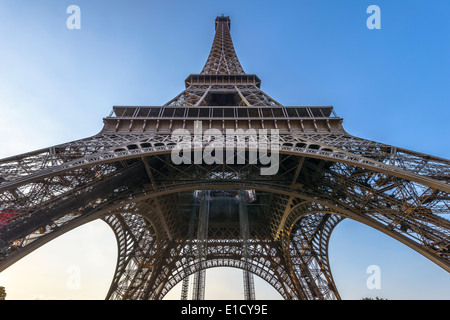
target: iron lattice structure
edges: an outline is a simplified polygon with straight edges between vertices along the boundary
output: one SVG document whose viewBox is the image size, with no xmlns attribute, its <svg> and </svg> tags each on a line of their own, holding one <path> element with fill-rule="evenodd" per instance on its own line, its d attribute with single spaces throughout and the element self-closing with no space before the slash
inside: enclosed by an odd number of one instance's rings
<svg viewBox="0 0 450 320">
<path fill-rule="evenodd" d="M 444 215 L 449 213 L 450 164 L 448 160 L 352 136 L 346 132 L 332 107 L 283 106 L 260 89 L 261 81 L 256 75 L 246 74 L 238 60 L 231 39 L 229 18 L 221 16 L 214 21 L 216 30 L 211 52 L 201 73 L 190 75 L 185 81 L 186 89 L 163 106 L 116 106 L 105 119 L 102 131 L 91 137 L 7 158 L 0 161 L 0 271 L 49 241 L 78 226 L 100 218 L 110 225 L 116 236 L 119 250 L 116 271 L 106 299 L 160 299 L 179 282 L 183 281 L 183 299 L 187 298 L 188 276 L 194 275 L 194 299 L 204 299 L 204 270 L 211 267 L 226 266 L 244 269 L 246 299 L 254 299 L 253 274 L 270 283 L 285 299 L 340 299 L 330 268 L 328 245 L 332 231 L 342 219 L 353 219 L 374 228 L 403 243 L 450 272 L 449 246 L 450 224 Z M 279 167 L 276 175 L 260 175 L 261 163 L 208 164 L 203 161 L 189 164 L 174 164 L 170 153 L 177 147 L 170 134 L 180 127 L 194 132 L 196 121 L 202 121 L 202 129 L 277 129 L 279 133 Z M 196 141 L 203 149 L 212 143 L 206 135 Z M 236 138 L 230 142 L 237 150 L 241 145 Z"/>
</svg>

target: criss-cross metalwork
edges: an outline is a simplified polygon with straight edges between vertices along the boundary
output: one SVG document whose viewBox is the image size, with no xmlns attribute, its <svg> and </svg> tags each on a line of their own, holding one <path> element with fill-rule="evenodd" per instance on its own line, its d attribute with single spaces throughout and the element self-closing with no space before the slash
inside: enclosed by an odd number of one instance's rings
<svg viewBox="0 0 450 320">
<path fill-rule="evenodd" d="M 364 223 L 407 245 L 446 270 L 450 271 L 449 241 L 450 223 L 446 217 L 450 206 L 450 160 L 440 158 L 353 136 L 344 130 L 341 119 L 331 107 L 283 106 L 260 89 L 261 81 L 257 76 L 245 73 L 237 58 L 230 36 L 230 18 L 221 16 L 215 20 L 216 32 L 210 54 L 201 73 L 191 75 L 185 80 L 186 90 L 162 106 L 118 106 L 104 119 L 104 129 L 94 136 L 0 160 L 0 271 L 49 241 L 78 226 L 100 218 L 110 225 L 116 236 L 119 250 L 116 271 L 106 299 L 162 299 L 178 282 L 183 282 L 183 299 L 187 298 L 187 278 L 192 275 L 195 279 L 197 299 L 204 296 L 203 269 L 222 266 L 244 269 L 247 299 L 253 299 L 252 276 L 257 275 L 269 283 L 286 299 L 341 299 L 330 269 L 328 246 L 332 231 L 339 222 L 346 218 Z M 251 149 L 249 145 L 251 130 L 277 130 L 278 146 L 268 145 L 268 152 L 279 155 L 276 174 L 262 176 L 261 169 L 267 166 L 261 161 L 238 161 L 239 156 L 248 159 Z M 232 148 L 231 161 L 174 163 L 172 156 L 179 146 L 173 135 L 179 128 L 189 132 L 193 143 L 184 156 L 191 159 L 212 145 Z M 211 129 L 224 133 L 231 129 L 237 135 L 230 140 L 206 134 Z"/>
</svg>

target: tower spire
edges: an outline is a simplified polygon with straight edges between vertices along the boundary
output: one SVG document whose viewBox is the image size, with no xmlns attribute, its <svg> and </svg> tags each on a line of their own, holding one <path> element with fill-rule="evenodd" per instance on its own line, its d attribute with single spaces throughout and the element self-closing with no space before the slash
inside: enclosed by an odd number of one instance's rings
<svg viewBox="0 0 450 320">
<path fill-rule="evenodd" d="M 237 57 L 230 34 L 230 17 L 222 15 L 223 16 L 218 16 L 215 20 L 215 35 L 210 53 L 205 65 L 201 73 L 202 74 L 245 74 L 245 73 Z"/>
</svg>

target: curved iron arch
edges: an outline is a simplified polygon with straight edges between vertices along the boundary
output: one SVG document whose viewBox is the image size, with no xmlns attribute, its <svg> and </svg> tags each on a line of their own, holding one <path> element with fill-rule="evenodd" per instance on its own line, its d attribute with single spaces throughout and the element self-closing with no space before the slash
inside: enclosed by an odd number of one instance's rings
<svg viewBox="0 0 450 320">
<path fill-rule="evenodd" d="M 223 181 L 206 181 L 203 185 L 199 186 L 197 182 L 178 184 L 174 184 L 171 186 L 161 186 L 157 191 L 153 190 L 146 190 L 140 191 L 142 199 L 156 197 L 159 195 L 170 194 L 182 190 L 189 190 L 215 188 L 219 189 L 224 188 L 246 188 L 270 191 L 271 193 L 282 194 L 293 199 L 297 198 L 317 203 L 326 203 L 330 205 L 329 201 L 332 201 L 331 207 L 335 209 L 343 215 L 357 220 L 384 232 L 419 252 L 445 269 L 450 270 L 449 264 L 445 259 L 440 257 L 438 251 L 430 251 L 430 247 L 422 246 L 400 233 L 401 227 L 395 228 L 394 222 L 395 218 L 389 221 L 385 221 L 373 219 L 377 213 L 373 212 L 363 212 L 365 211 L 355 212 L 345 205 L 329 198 L 327 199 L 319 199 L 311 193 L 307 191 L 294 189 L 288 186 L 273 184 L 270 181 L 254 183 L 250 181 L 239 182 L 239 181 L 228 182 L 224 184 Z M 37 241 L 27 249 L 15 256 L 18 257 L 40 244 L 42 245 L 45 241 Z M 285 223 L 290 216 L 281 216 Z M 355 185 L 354 182 L 349 182 L 348 188 Z M 93 218 L 86 217 L 82 217 L 86 221 Z M 170 151 L 165 150 L 162 154 L 166 154 Z M 119 208 L 124 203 L 118 203 Z M 46 237 L 47 241 L 51 240 L 50 237 Z M 56 237 L 59 232 L 53 234 Z M 302 157 L 296 153 L 295 156 Z M 279 231 L 280 229 L 282 224 L 279 224 Z M 393 226 L 394 228 L 388 229 Z M 134 198 L 131 202 L 137 198 Z"/>
<path fill-rule="evenodd" d="M 82 158 L 77 159 L 37 171 L 26 176 L 19 176 L 10 181 L 5 181 L 0 184 L 0 192 L 28 183 L 36 181 L 53 175 L 96 165 L 132 159 L 171 153 L 177 147 L 171 141 L 159 142 L 163 145 L 150 147 L 140 147 L 140 141 L 142 144 L 142 138 L 135 141 L 131 141 L 121 146 L 117 146 L 91 155 L 87 155 Z M 450 185 L 417 173 L 406 170 L 402 168 L 381 162 L 356 154 L 347 151 L 343 151 L 331 146 L 313 141 L 309 141 L 305 147 L 297 147 L 293 146 L 289 143 L 284 146 L 282 145 L 276 150 L 281 154 L 287 154 L 324 160 L 339 163 L 339 162 L 391 175 L 400 178 L 412 181 L 438 189 L 446 192 L 450 192 Z M 312 145 L 318 145 L 320 148 L 308 148 Z M 129 144 L 137 147 L 136 148 L 128 149 Z M 202 148 L 207 147 L 207 142 L 203 142 Z M 235 150 L 240 149 L 237 144 L 234 145 Z M 267 151 L 272 151 L 269 144 Z M 241 149 L 248 150 L 248 147 Z"/>
</svg>

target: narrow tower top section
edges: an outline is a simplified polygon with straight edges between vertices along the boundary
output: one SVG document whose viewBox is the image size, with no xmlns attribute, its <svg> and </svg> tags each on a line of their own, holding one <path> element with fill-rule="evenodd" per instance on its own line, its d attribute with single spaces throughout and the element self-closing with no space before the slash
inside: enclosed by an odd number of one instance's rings
<svg viewBox="0 0 450 320">
<path fill-rule="evenodd" d="M 231 26 L 230 18 L 227 16 L 221 15 L 223 16 L 218 16 L 215 20 L 215 29 L 216 31 L 219 24 L 219 23 L 223 23 L 222 22 L 227 24 L 229 31 L 231 28 L 230 24 Z"/>
<path fill-rule="evenodd" d="M 215 31 L 216 31 L 211 51 L 201 74 L 215 75 L 219 74 L 236 75 L 243 75 L 245 73 L 238 59 L 231 39 L 230 28 L 231 25 L 229 17 L 222 16 L 215 18 Z"/>
</svg>

